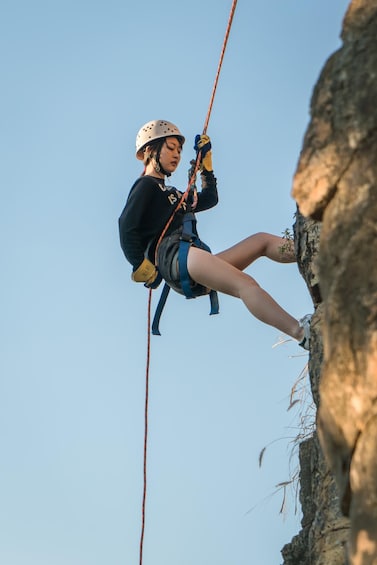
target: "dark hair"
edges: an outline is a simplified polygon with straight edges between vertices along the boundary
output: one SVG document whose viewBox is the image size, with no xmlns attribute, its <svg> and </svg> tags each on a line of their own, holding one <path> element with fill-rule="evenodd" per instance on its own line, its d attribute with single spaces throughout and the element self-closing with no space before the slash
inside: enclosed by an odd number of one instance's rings
<svg viewBox="0 0 377 565">
<path fill-rule="evenodd" d="M 150 149 L 150 153 L 154 153 L 157 157 L 158 160 L 161 150 L 163 144 L 166 138 L 162 138 L 157 140 L 151 141 L 152 142 L 146 144 L 143 149 L 144 151 L 144 157 L 145 155 L 145 151 L 148 147 Z M 148 158 L 145 164 L 147 165 L 150 161 L 151 157 L 148 157 Z"/>
</svg>

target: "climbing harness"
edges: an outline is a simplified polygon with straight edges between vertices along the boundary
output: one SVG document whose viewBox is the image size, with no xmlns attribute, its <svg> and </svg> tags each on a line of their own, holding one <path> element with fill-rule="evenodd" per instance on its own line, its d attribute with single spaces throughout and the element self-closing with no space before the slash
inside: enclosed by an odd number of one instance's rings
<svg viewBox="0 0 377 565">
<path fill-rule="evenodd" d="M 203 286 L 204 292 L 194 290 L 190 283 L 190 279 L 187 267 L 187 262 L 188 252 L 191 245 L 194 245 L 210 253 L 210 248 L 204 243 L 200 241 L 199 237 L 195 235 L 194 226 L 197 223 L 193 212 L 189 212 L 185 214 L 183 221 L 183 229 L 179 246 L 178 259 L 180 278 L 182 289 L 187 298 L 194 298 L 200 294 L 200 295 L 209 293 Z M 216 312 L 211 310 L 211 314 L 217 313 L 218 308 Z"/>
<path fill-rule="evenodd" d="M 188 299 L 190 299 L 205 295 L 209 295 L 211 308 L 210 315 L 218 314 L 219 310 L 219 304 L 217 292 L 192 281 L 189 275 L 187 265 L 188 252 L 191 246 L 197 247 L 211 253 L 210 247 L 200 240 L 195 229 L 196 223 L 196 219 L 193 211 L 184 213 L 182 229 L 168 237 L 167 240 L 172 239 L 173 243 L 178 242 L 178 251 L 173 258 L 173 263 L 177 263 L 177 270 L 179 274 L 179 280 L 177 283 L 165 282 L 156 310 L 153 320 L 152 327 L 152 335 L 160 335 L 159 324 L 161 315 L 171 288 L 184 295 Z"/>
<path fill-rule="evenodd" d="M 149 392 L 150 341 L 150 327 L 151 311 L 152 289 L 149 289 L 148 310 L 148 330 L 147 353 L 146 376 L 145 416 L 144 449 L 143 480 L 142 519 L 140 540 L 139 565 L 143 565 L 143 554 L 145 527 L 145 518 L 147 487 L 147 454 L 148 432 L 148 414 Z M 203 135 L 207 130 L 216 92 L 221 69 L 231 27 L 237 3 L 237 0 L 233 0 L 218 65 L 209 105 L 203 129 Z M 195 180 L 200 167 L 201 153 L 199 150 L 191 177 L 186 190 L 176 208 L 167 223 L 157 243 L 157 250 L 176 213 L 187 199 L 190 192 L 192 190 L 194 205 L 196 197 Z M 166 301 L 169 291 L 164 287 L 159 306 L 162 309 Z M 193 233 L 193 224 L 187 228 L 189 233 Z M 210 303 L 216 310 L 216 298 L 214 304 Z M 186 256 L 188 252 L 189 246 L 188 244 Z M 185 253 L 185 247 L 181 253 Z M 191 221 L 189 217 L 187 221 Z"/>
</svg>

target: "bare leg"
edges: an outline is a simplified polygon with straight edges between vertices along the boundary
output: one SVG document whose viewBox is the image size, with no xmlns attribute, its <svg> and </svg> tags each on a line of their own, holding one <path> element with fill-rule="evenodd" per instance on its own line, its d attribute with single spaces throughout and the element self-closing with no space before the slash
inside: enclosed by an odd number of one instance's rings
<svg viewBox="0 0 377 565">
<path fill-rule="evenodd" d="M 190 247 L 187 263 L 189 273 L 193 280 L 207 287 L 241 299 L 252 314 L 261 321 L 276 328 L 299 341 L 303 338 L 303 330 L 299 325 L 298 321 L 281 308 L 271 296 L 259 286 L 254 279 L 231 264 L 225 261 L 220 257 L 194 247 Z"/>
<path fill-rule="evenodd" d="M 241 270 L 243 270 L 254 261 L 258 258 L 264 256 L 272 260 L 283 263 L 287 263 L 296 262 L 293 241 L 286 238 L 279 237 L 268 233 L 261 232 L 252 235 L 228 249 L 217 254 L 217 256 Z"/>
</svg>

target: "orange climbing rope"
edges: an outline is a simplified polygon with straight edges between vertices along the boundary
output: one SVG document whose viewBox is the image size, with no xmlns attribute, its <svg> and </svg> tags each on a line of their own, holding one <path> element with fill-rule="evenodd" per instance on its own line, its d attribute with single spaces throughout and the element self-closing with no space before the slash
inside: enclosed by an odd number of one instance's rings
<svg viewBox="0 0 377 565">
<path fill-rule="evenodd" d="M 143 486 L 142 509 L 142 520 L 140 542 L 139 561 L 139 565 L 143 565 L 143 555 L 146 515 L 147 476 L 147 456 L 148 434 L 148 416 L 149 394 L 150 345 L 150 327 L 151 313 L 152 289 L 149 289 L 148 308 L 148 327 L 147 350 L 146 375 L 145 401 L 144 446 L 143 471 Z M 227 44 L 234 15 L 237 3 L 237 0 L 233 0 L 228 21 L 219 61 L 217 70 L 206 117 L 203 128 L 203 135 L 207 130 L 211 114 L 218 83 Z M 162 232 L 157 243 L 156 252 L 176 213 L 187 198 L 189 193 L 195 182 L 198 171 L 199 171 L 201 154 L 198 152 L 195 164 L 193 167 L 186 190 L 177 206 L 169 219 Z"/>
<path fill-rule="evenodd" d="M 232 23 L 236 7 L 237 0 L 233 0 L 221 52 L 217 70 L 213 86 L 210 100 L 203 128 L 203 135 L 207 132 L 209 122 L 212 110 L 220 74 Z M 157 257 L 157 251 L 160 244 L 175 216 L 175 215 L 187 198 L 190 191 L 195 182 L 197 174 L 200 168 L 201 152 L 199 151 L 197 155 L 196 162 L 192 169 L 192 173 L 189 179 L 189 182 L 185 192 L 182 196 L 177 206 L 174 210 L 163 230 L 156 245 L 155 257 Z"/>
<path fill-rule="evenodd" d="M 150 330 L 151 314 L 152 289 L 149 289 L 148 308 L 148 312 L 147 321 L 148 325 L 147 336 L 147 349 L 146 372 L 145 404 L 144 419 L 144 439 L 143 474 L 143 487 L 142 510 L 142 523 L 140 541 L 140 549 L 139 553 L 140 557 L 139 563 L 142 565 L 143 557 L 143 550 L 145 527 L 145 511 L 147 487 L 147 451 L 148 429 L 148 415 L 149 393 L 149 379 L 150 357 L 150 338 L 151 334 Z"/>
<path fill-rule="evenodd" d="M 236 8 L 237 0 L 233 0 L 225 35 L 222 48 L 218 66 L 214 83 L 211 96 L 206 118 L 203 129 L 203 134 L 205 134 L 207 130 L 215 96 L 219 78 L 227 44 L 233 19 L 234 14 Z"/>
</svg>

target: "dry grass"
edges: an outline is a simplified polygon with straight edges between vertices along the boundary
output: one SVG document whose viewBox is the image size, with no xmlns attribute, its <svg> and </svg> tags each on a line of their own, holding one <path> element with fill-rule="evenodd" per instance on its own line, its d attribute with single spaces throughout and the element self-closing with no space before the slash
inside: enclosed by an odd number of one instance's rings
<svg viewBox="0 0 377 565">
<path fill-rule="evenodd" d="M 292 424 L 289 428 L 290 432 L 287 436 L 275 439 L 261 449 L 259 456 L 259 467 L 262 467 L 266 451 L 275 443 L 283 441 L 287 442 L 289 471 L 289 476 L 287 480 L 283 480 L 275 485 L 275 490 L 263 499 L 265 501 L 277 495 L 281 495 L 281 501 L 279 514 L 285 515 L 288 511 L 288 501 L 291 494 L 294 501 L 294 512 L 296 515 L 299 507 L 299 474 L 300 472 L 298 454 L 300 443 L 313 435 L 315 427 L 315 416 L 316 410 L 311 394 L 308 370 L 308 364 L 307 362 L 292 386 L 288 399 L 288 404 L 287 411 L 295 411 Z M 248 510 L 247 514 L 253 511 L 258 505 L 258 504 Z M 277 345 L 285 341 L 279 341 Z"/>
<path fill-rule="evenodd" d="M 287 253 L 291 253 L 294 246 L 294 237 L 293 233 L 288 229 L 290 228 L 286 228 L 282 233 L 282 237 L 285 241 L 283 245 L 279 248 L 279 251 L 283 254 Z"/>
</svg>

